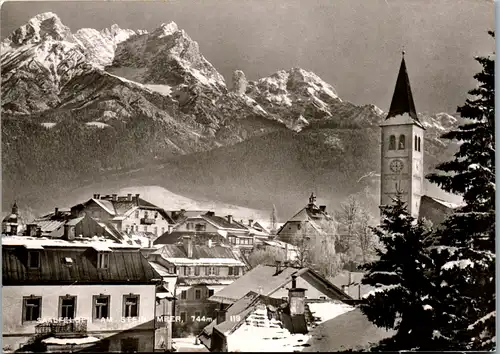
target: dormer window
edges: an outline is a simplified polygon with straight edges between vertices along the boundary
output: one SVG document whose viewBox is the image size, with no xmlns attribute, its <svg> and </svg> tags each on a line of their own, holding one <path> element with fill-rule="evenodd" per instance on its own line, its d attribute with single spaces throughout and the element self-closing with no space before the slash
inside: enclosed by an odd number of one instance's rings
<svg viewBox="0 0 500 354">
<path fill-rule="evenodd" d="M 97 263 L 97 268 L 102 269 L 108 269 L 109 267 L 109 253 L 100 252 L 99 254 L 98 252 Z"/>
<path fill-rule="evenodd" d="M 389 150 L 395 150 L 396 148 L 396 139 L 395 135 L 391 135 L 389 139 Z"/>
<path fill-rule="evenodd" d="M 398 150 L 404 150 L 405 148 L 405 134 L 404 136 L 403 134 L 399 136 L 399 139 Z"/>
<path fill-rule="evenodd" d="M 32 251 L 28 252 L 28 268 L 33 269 L 39 269 L 40 267 L 40 252 L 38 251 Z"/>
</svg>

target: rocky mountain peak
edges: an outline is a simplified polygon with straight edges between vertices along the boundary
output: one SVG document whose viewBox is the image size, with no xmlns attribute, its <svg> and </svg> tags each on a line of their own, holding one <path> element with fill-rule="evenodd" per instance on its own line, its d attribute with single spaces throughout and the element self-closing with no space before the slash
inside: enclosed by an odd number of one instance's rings
<svg viewBox="0 0 500 354">
<path fill-rule="evenodd" d="M 57 15 L 51 12 L 47 12 L 38 15 L 29 20 L 28 23 L 15 30 L 6 40 L 13 46 L 19 46 L 31 43 L 38 43 L 43 40 L 49 38 L 56 40 L 67 40 L 72 41 L 71 29 L 63 24 Z"/>
<path fill-rule="evenodd" d="M 237 70 L 233 73 L 232 82 L 233 84 L 232 91 L 237 94 L 240 95 L 244 94 L 246 91 L 248 83 L 245 75 L 243 71 L 239 70 Z"/>
<path fill-rule="evenodd" d="M 152 35 L 157 36 L 155 37 L 161 38 L 167 36 L 169 36 L 179 31 L 179 29 L 176 23 L 172 21 L 173 22 L 168 23 L 164 23 L 160 25 L 157 29 L 152 32 Z"/>
</svg>

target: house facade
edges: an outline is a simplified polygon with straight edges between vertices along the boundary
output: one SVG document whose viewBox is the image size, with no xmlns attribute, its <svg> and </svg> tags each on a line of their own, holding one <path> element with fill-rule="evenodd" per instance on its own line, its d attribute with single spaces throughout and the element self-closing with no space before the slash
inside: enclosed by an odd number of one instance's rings
<svg viewBox="0 0 500 354">
<path fill-rule="evenodd" d="M 168 282 L 171 290 L 173 279 L 175 279 L 173 314 L 175 319 L 173 326 L 174 336 L 180 337 L 191 334 L 195 334 L 215 317 L 216 304 L 208 300 L 208 298 L 244 274 L 247 267 L 238 258 L 229 247 L 225 246 L 208 244 L 204 245 L 195 244 L 189 236 L 184 236 L 183 243 L 165 245 L 156 251 L 149 254 L 148 259 L 153 266 L 164 269 L 163 279 Z"/>
<path fill-rule="evenodd" d="M 326 212 L 326 206 L 316 206 L 316 197 L 313 192 L 310 197 L 307 205 L 286 222 L 284 224 L 277 233 L 276 240 L 281 241 L 295 245 L 305 238 L 313 238 L 324 233 L 329 233 L 328 224 L 333 221 L 332 217 Z"/>
<path fill-rule="evenodd" d="M 171 244 L 182 241 L 182 236 L 187 235 L 196 238 L 210 239 L 214 242 L 230 245 L 232 248 L 237 249 L 244 254 L 248 254 L 254 248 L 256 235 L 259 231 L 252 232 L 250 227 L 234 220 L 232 214 L 225 217 L 216 216 L 214 212 L 210 211 L 203 214 L 188 216 L 180 220 L 171 233 L 163 235 L 154 242 L 157 244 Z"/>
<path fill-rule="evenodd" d="M 139 194 L 123 196 L 118 196 L 117 194 L 107 195 L 94 194 L 92 198 L 84 203 L 76 205 L 71 208 L 71 213 L 72 217 L 79 217 L 86 213 L 96 220 L 113 225 L 118 231 L 131 235 L 143 236 L 152 241 L 159 236 L 170 231 L 175 224 L 165 210 L 141 198 Z M 149 245 L 141 244 L 144 247 Z"/>
<path fill-rule="evenodd" d="M 101 351 L 150 351 L 154 349 L 156 313 L 156 289 L 159 278 L 158 274 L 141 254 L 138 248 L 107 239 L 91 239 L 83 240 L 53 239 L 25 236 L 4 237 L 2 246 L 3 276 L 3 351 L 11 351 L 23 348 L 28 350 L 33 345 L 41 345 L 54 337 L 60 342 L 69 336 L 87 338 L 87 344 L 93 345 Z"/>
</svg>

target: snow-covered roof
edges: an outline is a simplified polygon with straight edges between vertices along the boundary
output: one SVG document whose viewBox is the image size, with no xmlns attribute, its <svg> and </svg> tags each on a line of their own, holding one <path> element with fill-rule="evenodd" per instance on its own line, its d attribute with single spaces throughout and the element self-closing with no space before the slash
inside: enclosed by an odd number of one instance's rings
<svg viewBox="0 0 500 354">
<path fill-rule="evenodd" d="M 187 258 L 166 258 L 164 259 L 174 264 L 180 265 L 184 264 L 188 265 L 213 265 L 211 266 L 220 265 L 226 265 L 241 266 L 245 265 L 240 261 L 235 259 L 225 258 L 201 258 L 197 259 Z"/>
<path fill-rule="evenodd" d="M 92 200 L 100 206 L 107 212 L 111 215 L 116 215 L 113 205 L 110 201 L 92 198 Z"/>
<path fill-rule="evenodd" d="M 42 237 L 16 236 L 6 236 L 2 238 L 2 246 L 23 246 L 28 248 L 31 247 L 73 247 L 110 248 L 123 248 L 136 249 L 139 247 L 116 242 L 112 240 L 102 237 L 98 237 L 82 239 L 76 239 L 71 241 L 67 240 L 46 238 Z"/>
</svg>

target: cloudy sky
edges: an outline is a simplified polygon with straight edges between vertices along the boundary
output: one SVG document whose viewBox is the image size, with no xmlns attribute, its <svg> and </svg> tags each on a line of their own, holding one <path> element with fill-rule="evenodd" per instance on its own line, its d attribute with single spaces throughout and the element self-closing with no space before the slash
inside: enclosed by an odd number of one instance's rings
<svg viewBox="0 0 500 354">
<path fill-rule="evenodd" d="M 485 33 L 494 27 L 494 3 L 488 0 L 172 0 L 158 1 L 13 1 L 4 2 L 1 11 L 1 39 L 40 12 L 53 11 L 74 31 L 84 27 L 102 29 L 116 23 L 122 28 L 153 29 L 163 23 L 174 21 L 199 43 L 202 53 L 226 78 L 229 83 L 233 70 L 242 69 L 250 80 L 269 75 L 278 70 L 299 67 L 313 71 L 336 88 L 341 98 L 357 104 L 374 104 L 385 110 L 389 107 L 403 46 L 407 54 L 407 63 L 417 108 L 421 112 L 454 112 L 457 106 L 463 103 L 467 92 L 476 83 L 472 77 L 480 68 L 472 58 L 476 55 L 486 55 L 494 51 L 494 41 Z"/>
</svg>

